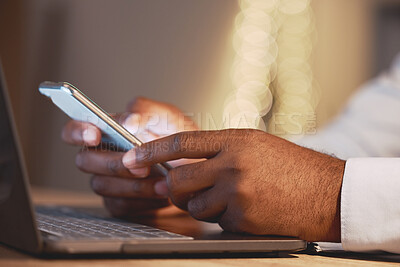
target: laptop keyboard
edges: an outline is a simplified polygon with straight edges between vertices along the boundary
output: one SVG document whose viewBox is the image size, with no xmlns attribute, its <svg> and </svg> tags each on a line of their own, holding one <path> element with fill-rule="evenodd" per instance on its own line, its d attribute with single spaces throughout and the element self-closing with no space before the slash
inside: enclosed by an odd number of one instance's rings
<svg viewBox="0 0 400 267">
<path fill-rule="evenodd" d="M 110 218 L 104 218 L 79 211 L 72 208 L 64 207 L 36 207 L 36 217 L 39 230 L 48 234 L 54 238 L 71 239 L 94 239 L 98 240 L 105 239 L 120 239 L 124 240 L 131 239 L 176 239 L 183 240 L 192 239 L 194 238 L 173 233 L 163 230 L 140 224 L 126 222 L 121 220 Z"/>
</svg>

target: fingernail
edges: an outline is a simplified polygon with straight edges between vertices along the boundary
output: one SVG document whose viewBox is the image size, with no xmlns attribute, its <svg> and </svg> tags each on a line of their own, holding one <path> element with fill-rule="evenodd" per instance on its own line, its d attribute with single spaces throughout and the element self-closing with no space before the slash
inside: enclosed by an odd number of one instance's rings
<svg viewBox="0 0 400 267">
<path fill-rule="evenodd" d="M 84 142 L 90 145 L 96 145 L 96 141 L 97 137 L 96 132 L 95 130 L 89 127 L 83 131 L 83 138 Z"/>
<path fill-rule="evenodd" d="M 149 172 L 148 168 L 144 167 L 144 168 L 133 169 L 129 169 L 130 172 L 134 175 L 139 178 L 143 178 L 148 176 L 148 172 Z"/>
<path fill-rule="evenodd" d="M 168 196 L 168 187 L 166 181 L 160 181 L 156 183 L 155 182 L 154 189 L 155 193 L 162 196 Z"/>
<path fill-rule="evenodd" d="M 135 167 L 136 159 L 136 153 L 134 149 L 133 149 L 129 151 L 124 155 L 122 160 L 125 167 L 129 169 L 133 169 L 134 165 Z"/>
</svg>

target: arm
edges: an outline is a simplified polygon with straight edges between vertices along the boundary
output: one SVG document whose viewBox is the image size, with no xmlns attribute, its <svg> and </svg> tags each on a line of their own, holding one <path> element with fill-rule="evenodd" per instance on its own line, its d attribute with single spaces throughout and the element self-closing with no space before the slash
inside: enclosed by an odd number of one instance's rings
<svg viewBox="0 0 400 267">
<path fill-rule="evenodd" d="M 315 149 L 319 151 L 334 154 L 338 157 L 344 159 L 355 157 L 367 157 L 371 156 L 386 157 L 400 157 L 400 53 L 398 57 L 394 62 L 390 71 L 371 81 L 361 88 L 351 100 L 342 114 L 330 124 L 315 135 L 306 136 L 305 138 L 297 142 L 297 144 Z"/>
</svg>

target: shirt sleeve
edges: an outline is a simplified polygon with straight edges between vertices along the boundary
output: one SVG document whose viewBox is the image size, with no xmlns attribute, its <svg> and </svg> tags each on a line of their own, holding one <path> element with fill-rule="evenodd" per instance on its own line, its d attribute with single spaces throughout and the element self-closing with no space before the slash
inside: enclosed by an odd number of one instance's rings
<svg viewBox="0 0 400 267">
<path fill-rule="evenodd" d="M 382 251 L 400 253 L 400 97 L 400 53 L 388 72 L 382 74 L 362 87 L 352 98 L 344 111 L 330 124 L 316 134 L 307 136 L 295 143 L 324 153 L 328 153 L 347 160 L 343 180 L 341 200 L 341 219 L 342 245 L 345 250 L 361 252 Z"/>
<path fill-rule="evenodd" d="M 400 157 L 400 54 L 394 62 L 390 70 L 382 74 L 361 87 L 358 91 L 352 98 L 343 112 L 330 124 L 322 129 L 318 130 L 317 134 L 305 136 L 303 139 L 296 141 L 297 144 L 325 153 L 332 154 L 342 159 L 347 159 L 353 157 Z"/>
<path fill-rule="evenodd" d="M 342 245 L 345 250 L 360 252 L 365 252 L 384 251 L 394 253 L 400 253 L 400 158 L 352 158 L 347 161 L 343 181 L 341 197 L 341 233 Z"/>
</svg>

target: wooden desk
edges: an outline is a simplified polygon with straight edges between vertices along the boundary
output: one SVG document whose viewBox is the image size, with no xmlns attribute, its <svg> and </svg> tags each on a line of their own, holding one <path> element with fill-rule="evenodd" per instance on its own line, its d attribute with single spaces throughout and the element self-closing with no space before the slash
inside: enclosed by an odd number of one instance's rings
<svg viewBox="0 0 400 267">
<path fill-rule="evenodd" d="M 138 257 L 126 258 L 96 258 L 84 259 L 80 258 L 66 259 L 46 259 L 36 258 L 17 251 L 0 244 L 0 266 L 22 266 L 26 267 L 33 266 L 116 266 L 124 266 L 128 265 L 135 266 L 195 266 L 257 266 L 278 265 L 285 266 L 290 265 L 303 266 L 316 265 L 335 266 L 348 264 L 354 266 L 361 266 L 367 264 L 373 266 L 380 266 L 399 265 L 400 261 L 400 256 L 396 255 L 365 255 L 350 253 L 335 253 L 312 255 L 301 253 L 296 253 L 265 258 L 261 257 L 221 258 L 217 255 L 211 258 L 185 256 L 184 258 L 142 258 Z M 101 199 L 95 195 L 60 191 L 40 188 L 32 189 L 34 204 L 50 204 L 96 206 L 101 205 Z"/>
</svg>

